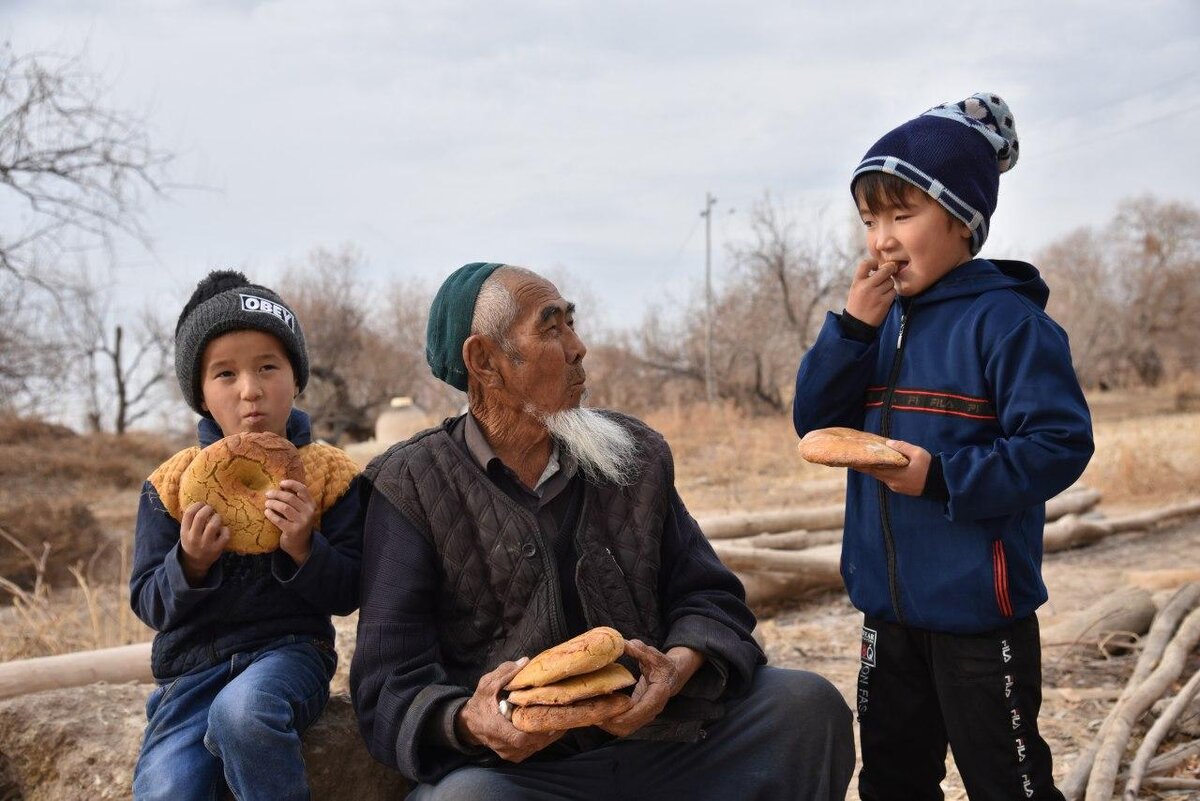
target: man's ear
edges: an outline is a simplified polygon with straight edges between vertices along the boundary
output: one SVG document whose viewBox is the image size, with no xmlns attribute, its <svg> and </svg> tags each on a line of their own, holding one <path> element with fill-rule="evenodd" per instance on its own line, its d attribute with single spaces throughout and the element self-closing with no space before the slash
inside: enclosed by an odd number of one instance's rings
<svg viewBox="0 0 1200 801">
<path fill-rule="evenodd" d="M 500 386 L 503 382 L 496 360 L 499 356 L 499 351 L 489 339 L 481 335 L 475 334 L 468 337 L 463 343 L 462 352 L 463 361 L 469 376 L 473 376 L 481 385 L 493 387 Z"/>
</svg>

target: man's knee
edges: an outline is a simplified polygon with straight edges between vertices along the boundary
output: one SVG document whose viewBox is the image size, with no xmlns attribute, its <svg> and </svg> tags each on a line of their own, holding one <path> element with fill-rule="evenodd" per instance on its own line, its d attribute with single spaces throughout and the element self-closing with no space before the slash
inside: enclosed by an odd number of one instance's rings
<svg viewBox="0 0 1200 801">
<path fill-rule="evenodd" d="M 504 775 L 485 768 L 469 766 L 452 771 L 435 784 L 421 784 L 407 797 L 411 801 L 503 801 L 520 798 L 515 792 L 515 786 Z"/>
<path fill-rule="evenodd" d="M 821 675 L 807 671 L 764 667 L 756 675 L 753 693 L 763 693 L 762 704 L 772 711 L 772 716 L 785 721 L 812 720 L 819 719 L 826 720 L 834 728 L 851 730 L 852 714 L 844 698 L 834 685 Z"/>
</svg>

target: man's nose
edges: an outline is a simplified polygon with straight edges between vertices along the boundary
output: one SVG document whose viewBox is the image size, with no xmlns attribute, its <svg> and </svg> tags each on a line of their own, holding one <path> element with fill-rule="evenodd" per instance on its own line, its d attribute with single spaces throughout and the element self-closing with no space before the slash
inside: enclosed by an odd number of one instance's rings
<svg viewBox="0 0 1200 801">
<path fill-rule="evenodd" d="M 568 328 L 569 335 L 569 339 L 567 343 L 567 355 L 568 363 L 572 364 L 576 364 L 580 363 L 586 354 L 587 348 L 583 341 L 573 328 Z"/>
</svg>

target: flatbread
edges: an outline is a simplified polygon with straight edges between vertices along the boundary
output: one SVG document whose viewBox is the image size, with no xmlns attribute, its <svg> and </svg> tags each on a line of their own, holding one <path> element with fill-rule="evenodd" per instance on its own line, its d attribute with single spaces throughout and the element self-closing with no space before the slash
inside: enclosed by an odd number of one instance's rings
<svg viewBox="0 0 1200 801">
<path fill-rule="evenodd" d="M 837 467 L 903 467 L 909 464 L 908 458 L 885 444 L 887 439 L 878 435 L 843 427 L 832 427 L 810 431 L 799 443 L 800 454 L 805 460 L 815 464 Z"/>
<path fill-rule="evenodd" d="M 511 722 L 516 729 L 529 733 L 546 733 L 596 725 L 604 722 L 628 710 L 632 705 L 632 699 L 628 696 L 618 693 L 611 693 L 563 706 L 535 705 L 515 708 Z"/>
<path fill-rule="evenodd" d="M 516 690 L 510 693 L 508 697 L 509 702 L 518 706 L 541 705 L 565 705 L 581 700 L 609 693 L 633 685 L 636 681 L 628 669 L 618 663 L 612 663 L 593 672 L 568 678 L 547 686 Z"/>
<path fill-rule="evenodd" d="M 593 672 L 614 661 L 624 653 L 624 640 L 618 630 L 601 625 L 565 642 L 541 652 L 525 665 L 505 688 L 511 690 L 545 686 L 568 677 Z"/>
</svg>

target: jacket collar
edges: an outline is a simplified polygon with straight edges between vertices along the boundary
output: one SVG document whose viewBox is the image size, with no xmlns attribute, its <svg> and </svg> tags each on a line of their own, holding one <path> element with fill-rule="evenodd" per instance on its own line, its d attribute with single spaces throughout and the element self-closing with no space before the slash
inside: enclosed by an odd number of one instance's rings
<svg viewBox="0 0 1200 801">
<path fill-rule="evenodd" d="M 311 424 L 310 417 L 303 411 L 293 407 L 289 415 L 285 429 L 286 437 L 295 447 L 299 448 L 312 443 Z M 225 436 L 220 428 L 214 420 L 208 417 L 202 417 L 198 424 L 198 433 L 199 443 L 202 448 L 217 442 Z"/>
</svg>

